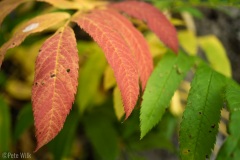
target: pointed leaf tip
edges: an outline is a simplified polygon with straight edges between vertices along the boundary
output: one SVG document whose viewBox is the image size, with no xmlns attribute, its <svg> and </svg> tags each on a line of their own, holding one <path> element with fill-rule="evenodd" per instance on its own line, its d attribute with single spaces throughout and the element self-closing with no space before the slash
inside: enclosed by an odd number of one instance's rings
<svg viewBox="0 0 240 160">
<path fill-rule="evenodd" d="M 69 27 L 62 28 L 51 37 L 45 41 L 41 48 L 38 56 L 36 62 L 35 76 L 32 91 L 32 99 L 37 141 L 37 146 L 35 152 L 44 145 L 46 144 L 56 136 L 62 128 L 66 118 L 72 106 L 78 83 L 78 52 L 76 46 L 76 41 L 75 36 L 73 30 Z"/>
<path fill-rule="evenodd" d="M 145 21 L 150 29 L 161 39 L 161 41 L 174 51 L 177 55 L 178 51 L 178 44 L 177 33 L 175 28 L 165 16 L 156 8 L 148 3 L 135 1 L 124 1 L 126 2 L 113 3 L 109 5 L 109 8 L 114 8 L 118 10 L 122 11 L 128 14 L 129 15 L 141 20 Z"/>
</svg>

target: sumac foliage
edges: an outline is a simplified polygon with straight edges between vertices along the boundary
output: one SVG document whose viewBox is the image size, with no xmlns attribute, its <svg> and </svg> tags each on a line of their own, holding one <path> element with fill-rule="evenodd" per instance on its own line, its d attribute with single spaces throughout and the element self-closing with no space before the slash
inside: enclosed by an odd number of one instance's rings
<svg viewBox="0 0 240 160">
<path fill-rule="evenodd" d="M 223 147 L 218 157 L 219 159 L 228 158 L 234 155 L 235 159 L 239 158 L 238 150 L 240 138 L 238 134 L 237 125 L 239 106 L 239 86 L 231 79 L 221 74 L 221 69 L 210 66 L 198 57 L 180 50 L 176 30 L 168 18 L 158 9 L 149 3 L 137 1 L 127 1 L 111 3 L 104 1 L 94 1 L 38 0 L 33 3 L 47 3 L 60 10 L 39 15 L 23 23 L 15 29 L 13 36 L 0 47 L 0 65 L 2 65 L 4 57 L 8 50 L 20 45 L 29 35 L 52 29 L 55 33 L 45 40 L 40 49 L 35 62 L 35 73 L 32 88 L 32 107 L 36 132 L 37 144 L 36 151 L 56 137 L 62 129 L 74 102 L 79 80 L 82 75 L 88 74 L 88 70 L 95 69 L 97 73 L 95 81 L 89 81 L 95 83 L 93 87 L 97 86 L 107 61 L 110 67 L 107 71 L 108 76 L 114 75 L 116 81 L 111 82 L 111 86 L 106 88 L 114 88 L 114 106 L 119 120 L 125 112 L 125 123 L 136 106 L 140 107 L 140 122 L 141 140 L 163 118 L 175 92 L 190 72 L 193 78 L 181 124 L 179 133 L 180 147 L 180 155 L 182 159 L 201 159 L 208 158 L 216 140 L 220 118 L 220 112 L 225 103 L 231 113 L 230 118 L 229 128 L 230 135 Z M 95 123 L 91 117 L 84 120 L 88 123 L 86 130 L 86 134 L 91 137 L 95 148 L 102 150 L 101 156 L 111 159 L 119 152 L 115 150 L 111 155 L 104 154 L 109 152 L 95 141 L 96 137 L 94 132 L 108 135 L 110 131 L 112 134 L 100 140 L 107 141 L 116 149 L 118 145 L 112 141 L 117 141 L 117 135 L 109 122 L 105 119 Z M 77 32 L 72 29 L 76 27 L 90 36 L 98 45 L 104 53 L 106 60 L 96 64 L 97 60 L 102 60 L 101 56 L 95 54 L 83 70 L 79 66 L 79 57 L 81 50 L 77 50 Z M 142 33 L 132 22 L 136 19 L 149 28 L 168 49 L 154 69 L 153 57 L 150 52 L 150 48 Z M 29 2 L 30 0 L 5 0 L 0 2 L 0 23 L 2 23 L 5 17 L 13 10 L 21 4 Z M 80 98 L 84 96 L 84 90 L 80 95 L 77 102 L 82 105 L 81 112 L 86 108 L 88 103 L 92 99 L 86 99 L 81 102 Z M 202 48 L 208 51 L 208 39 L 199 41 Z M 96 123 L 107 130 L 99 130 L 94 127 Z M 76 129 L 77 120 L 71 117 L 67 125 L 73 120 Z M 86 79 L 80 79 L 80 86 L 84 86 Z M 231 149 L 227 148 L 234 140 L 234 145 Z M 215 59 L 208 55 L 210 63 Z M 226 76 L 230 77 L 230 70 Z M 226 56 L 221 56 L 224 61 Z M 94 94 L 92 90 L 88 92 Z"/>
</svg>

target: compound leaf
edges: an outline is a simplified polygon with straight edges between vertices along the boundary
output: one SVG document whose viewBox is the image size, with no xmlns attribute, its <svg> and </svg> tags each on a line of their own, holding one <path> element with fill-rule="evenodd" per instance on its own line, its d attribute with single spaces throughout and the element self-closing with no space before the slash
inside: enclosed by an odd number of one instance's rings
<svg viewBox="0 0 240 160">
<path fill-rule="evenodd" d="M 227 98 L 228 107 L 230 111 L 230 117 L 228 125 L 229 136 L 227 138 L 220 150 L 217 159 L 220 160 L 230 159 L 233 160 L 239 160 L 240 158 L 240 132 L 239 128 L 240 116 L 240 87 L 237 85 L 229 85 L 226 90 L 226 100 Z"/>
<path fill-rule="evenodd" d="M 140 19 L 146 22 L 148 26 L 152 31 L 156 33 L 156 34 L 162 41 L 164 43 L 175 52 L 177 53 L 178 51 L 178 46 L 177 33 L 175 28 L 174 27 L 168 20 L 158 9 L 153 6 L 149 4 L 144 2 L 131 1 L 128 1 L 124 2 L 114 3 L 110 5 L 109 4 L 109 8 L 114 8 L 118 10 L 122 11 L 138 19 Z"/>
<path fill-rule="evenodd" d="M 122 99 L 123 99 L 124 108 L 126 115 L 126 119 L 130 115 L 137 101 L 139 92 L 139 86 L 138 73 L 137 64 L 134 56 L 131 51 L 131 50 L 125 40 L 119 32 L 114 28 L 112 26 L 114 22 L 110 19 L 105 21 L 106 17 L 102 16 L 101 11 L 95 10 L 88 14 L 81 14 L 74 16 L 73 22 L 74 21 L 93 38 L 99 45 L 103 49 L 106 58 L 108 62 L 114 71 L 114 74 L 119 88 L 121 92 Z"/>
<path fill-rule="evenodd" d="M 167 107 L 170 103 L 170 101 L 175 91 L 178 87 L 181 81 L 185 76 L 190 69 L 193 64 L 192 58 L 186 55 L 181 51 L 178 57 L 170 52 L 169 51 L 159 63 L 156 68 L 153 72 L 148 81 L 146 89 L 143 95 L 143 101 L 142 101 L 140 118 L 141 124 L 140 126 L 141 130 L 141 138 L 143 138 L 148 131 L 160 121 Z"/>
<path fill-rule="evenodd" d="M 23 42 L 26 37 L 33 33 L 40 32 L 52 26 L 57 24 L 70 17 L 71 16 L 67 13 L 60 12 L 56 12 L 54 13 L 50 13 L 39 16 L 32 19 L 22 25 L 16 32 L 13 37 L 0 48 L 0 67 L 2 64 L 2 62 L 6 53 L 8 49 L 13 48 L 19 45 Z"/>
<path fill-rule="evenodd" d="M 223 94 L 225 83 L 225 77 L 205 65 L 201 65 L 198 69 L 193 80 L 191 84 L 191 88 L 189 94 L 185 111 L 184 110 L 182 121 L 180 127 L 180 154 L 182 159 L 194 160 L 198 160 L 207 159 L 210 157 L 211 149 L 213 149 L 216 138 L 218 131 L 218 124 L 220 120 L 220 112 L 223 105 Z"/>
<path fill-rule="evenodd" d="M 77 79 L 78 77 L 78 55 L 75 36 L 73 30 L 69 27 L 66 26 L 59 29 L 53 36 L 46 40 L 41 48 L 37 58 L 36 63 L 34 83 L 32 90 L 32 100 L 33 104 L 34 120 L 36 129 L 37 145 L 36 151 L 55 137 L 59 132 L 62 128 L 66 118 L 72 106 L 78 83 Z"/>
</svg>

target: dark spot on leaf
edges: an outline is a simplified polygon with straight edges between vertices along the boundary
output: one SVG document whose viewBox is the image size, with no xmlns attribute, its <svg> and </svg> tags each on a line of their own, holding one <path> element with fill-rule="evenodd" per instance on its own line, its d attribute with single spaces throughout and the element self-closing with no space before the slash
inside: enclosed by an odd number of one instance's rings
<svg viewBox="0 0 240 160">
<path fill-rule="evenodd" d="M 189 135 L 189 138 L 192 138 L 192 135 Z"/>
<path fill-rule="evenodd" d="M 231 153 L 230 156 L 231 157 L 233 158 L 234 157 L 234 153 Z"/>
<path fill-rule="evenodd" d="M 52 78 L 56 76 L 56 74 L 51 74 L 50 77 Z"/>
<path fill-rule="evenodd" d="M 204 157 L 209 158 L 209 156 L 207 155 Z"/>
<path fill-rule="evenodd" d="M 41 84 L 44 85 L 45 84 L 42 80 Z"/>
<path fill-rule="evenodd" d="M 35 83 L 36 87 L 38 84 L 36 81 Z"/>
<path fill-rule="evenodd" d="M 187 151 L 190 152 L 190 150 Z"/>
<path fill-rule="evenodd" d="M 201 113 L 203 112 L 199 112 L 199 115 L 203 114 Z"/>
<path fill-rule="evenodd" d="M 214 123 L 211 127 L 211 128 L 215 128 L 216 125 Z"/>
<path fill-rule="evenodd" d="M 39 49 L 39 52 L 41 52 L 41 49 Z"/>
<path fill-rule="evenodd" d="M 209 130 L 209 133 L 213 132 Z"/>
<path fill-rule="evenodd" d="M 15 45 L 14 41 L 12 44 L 13 45 Z"/>
<path fill-rule="evenodd" d="M 59 31 L 59 35 L 60 34 L 63 32 Z"/>
<path fill-rule="evenodd" d="M 70 69 L 65 70 L 69 73 L 70 71 Z"/>
</svg>

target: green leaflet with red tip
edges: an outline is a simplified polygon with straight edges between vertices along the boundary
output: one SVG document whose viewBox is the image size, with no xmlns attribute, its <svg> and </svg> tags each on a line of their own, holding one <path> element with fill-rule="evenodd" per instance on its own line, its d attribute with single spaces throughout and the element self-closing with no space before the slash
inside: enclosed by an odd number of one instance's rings
<svg viewBox="0 0 240 160">
<path fill-rule="evenodd" d="M 79 61 L 77 47 L 75 36 L 73 30 L 69 27 L 63 27 L 58 30 L 53 36 L 46 40 L 41 48 L 38 56 L 36 61 L 36 65 L 34 83 L 32 90 L 32 99 L 35 124 L 37 141 L 38 142 L 37 146 L 36 151 L 55 137 L 59 132 L 62 128 L 66 118 L 71 108 L 74 101 L 74 96 L 76 92 L 78 83 L 78 59 Z"/>
<path fill-rule="evenodd" d="M 164 43 L 176 53 L 178 52 L 178 43 L 176 30 L 172 24 L 169 21 L 158 9 L 153 6 L 149 4 L 144 2 L 130 1 L 126 1 L 124 2 L 114 3 L 110 5 L 109 4 L 109 8 L 114 8 L 118 10 L 122 11 L 138 19 L 140 19 L 146 22 L 148 26 L 162 41 Z"/>
</svg>

